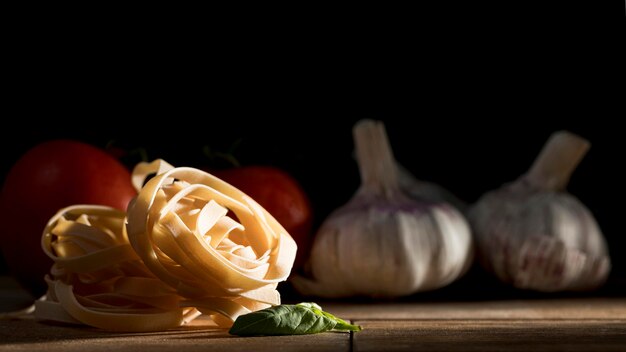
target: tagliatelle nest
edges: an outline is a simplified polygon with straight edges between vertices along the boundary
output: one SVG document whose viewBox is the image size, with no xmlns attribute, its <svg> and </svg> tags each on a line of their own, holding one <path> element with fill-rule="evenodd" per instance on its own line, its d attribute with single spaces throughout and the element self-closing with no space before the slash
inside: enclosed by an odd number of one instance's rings
<svg viewBox="0 0 626 352">
<path fill-rule="evenodd" d="M 80 219 L 89 218 L 92 208 L 72 208 L 67 216 L 60 213 L 52 219 L 44 234 L 44 249 L 55 261 L 47 301 L 38 302 L 37 316 L 48 319 L 79 322 L 109 330 L 143 331 L 158 330 L 178 326 L 197 317 L 199 311 L 210 316 L 218 326 L 229 327 L 238 316 L 280 303 L 280 296 L 276 288 L 278 283 L 287 279 L 295 258 L 296 244 L 280 224 L 256 202 L 235 188 L 208 173 L 192 168 L 174 168 L 160 159 L 150 164 L 142 163 L 133 171 L 133 181 L 140 192 L 129 206 L 125 227 L 120 224 L 124 218 L 124 213 L 99 207 L 88 224 Z M 67 220 L 80 225 L 75 232 L 62 230 Z M 95 247 L 91 245 L 92 232 L 104 239 Z M 143 182 L 150 173 L 158 174 L 142 187 Z M 84 286 L 90 294 L 79 294 Z"/>
<path fill-rule="evenodd" d="M 46 299 L 37 301 L 35 313 L 37 318 L 72 323 L 81 323 L 108 330 L 127 331 L 144 331 L 159 330 L 177 326 L 196 317 L 199 313 L 193 308 L 182 309 L 179 304 L 182 299 L 176 292 L 157 279 L 143 264 L 129 243 L 124 231 L 124 213 L 109 207 L 85 205 L 78 205 L 62 209 L 49 222 L 44 231 L 42 242 L 45 253 L 54 260 L 50 276 L 45 277 L 49 287 Z"/>
</svg>

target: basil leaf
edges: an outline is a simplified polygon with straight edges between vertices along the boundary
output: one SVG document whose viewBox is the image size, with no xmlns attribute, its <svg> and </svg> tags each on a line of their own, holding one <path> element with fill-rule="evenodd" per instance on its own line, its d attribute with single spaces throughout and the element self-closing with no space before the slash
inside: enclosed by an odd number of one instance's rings
<svg viewBox="0 0 626 352">
<path fill-rule="evenodd" d="M 315 303 L 301 303 L 296 305 L 280 305 L 261 310 L 244 315 L 238 317 L 229 331 L 230 334 L 242 336 L 296 335 L 305 334 L 313 334 L 332 330 L 347 331 L 361 331 L 361 326 L 352 325 L 322 310 L 320 306 Z"/>
<path fill-rule="evenodd" d="M 315 314 L 312 310 L 306 307 L 294 305 L 280 305 L 243 315 L 238 317 L 229 331 L 230 334 L 242 336 L 283 335 L 289 335 L 312 334 L 331 330 L 336 325 L 335 321 L 327 317 Z"/>
<path fill-rule="evenodd" d="M 321 307 L 317 304 L 313 302 L 305 302 L 297 304 L 298 306 L 302 306 L 310 308 L 313 312 L 319 315 L 322 315 L 336 322 L 336 324 L 333 330 L 344 331 L 360 331 L 363 329 L 359 326 L 350 324 L 344 320 L 339 318 L 335 316 L 330 313 L 323 311 Z"/>
<path fill-rule="evenodd" d="M 298 303 L 297 306 L 301 306 L 313 309 L 313 308 L 317 309 L 321 311 L 322 310 L 321 305 L 320 307 L 317 303 L 311 302 L 301 302 L 303 303 Z"/>
<path fill-rule="evenodd" d="M 327 312 L 321 311 L 322 314 L 327 317 L 331 319 L 335 320 L 336 324 L 333 330 L 342 331 L 360 331 L 362 330 L 361 326 L 351 324 L 342 319 L 339 318 Z"/>
</svg>

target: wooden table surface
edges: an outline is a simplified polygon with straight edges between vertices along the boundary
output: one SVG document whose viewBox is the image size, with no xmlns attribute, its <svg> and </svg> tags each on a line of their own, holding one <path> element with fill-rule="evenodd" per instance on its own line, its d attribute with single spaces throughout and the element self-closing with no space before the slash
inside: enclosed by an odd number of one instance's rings
<svg viewBox="0 0 626 352">
<path fill-rule="evenodd" d="M 417 351 L 626 351 L 626 298 L 571 298 L 571 299 L 469 302 L 341 303 L 324 303 L 322 307 L 334 314 L 363 326 L 364 330 L 357 333 L 328 333 L 300 336 L 264 337 L 238 337 L 229 335 L 226 330 L 212 328 L 207 320 L 197 319 L 188 326 L 159 333 L 111 333 L 91 328 L 38 322 L 31 316 L 15 319 L 0 319 L 0 351 L 154 351 Z M 28 298 L 13 288 L 0 288 L 0 311 L 26 302 Z"/>
</svg>

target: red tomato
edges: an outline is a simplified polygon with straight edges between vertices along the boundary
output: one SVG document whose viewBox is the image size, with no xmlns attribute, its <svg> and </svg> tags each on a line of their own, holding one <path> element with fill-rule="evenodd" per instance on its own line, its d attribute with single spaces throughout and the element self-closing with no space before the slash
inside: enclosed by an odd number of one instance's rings
<svg viewBox="0 0 626 352">
<path fill-rule="evenodd" d="M 111 206 L 125 211 L 128 203 L 137 193 L 132 185 L 129 171 L 120 163 L 102 150 L 81 142 L 66 140 L 54 140 L 37 145 L 21 157 L 8 173 L 0 197 L 0 221 L 2 228 L 0 235 L 0 246 L 7 265 L 14 277 L 26 288 L 37 297 L 45 292 L 44 275 L 49 272 L 52 262 L 42 251 L 40 242 L 43 230 L 49 219 L 61 208 L 76 204 L 95 204 Z"/>
<path fill-rule="evenodd" d="M 256 201 L 268 211 L 289 233 L 297 243 L 298 249 L 294 267 L 299 268 L 307 258 L 310 244 L 310 234 L 312 223 L 312 211 L 308 197 L 296 180 L 282 170 L 267 166 L 248 166 L 237 168 L 209 172 L 238 188 Z"/>
</svg>

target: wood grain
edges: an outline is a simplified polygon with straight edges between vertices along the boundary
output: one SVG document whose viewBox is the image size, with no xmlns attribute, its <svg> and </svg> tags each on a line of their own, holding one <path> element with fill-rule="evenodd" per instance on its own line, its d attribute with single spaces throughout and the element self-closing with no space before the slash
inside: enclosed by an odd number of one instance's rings
<svg viewBox="0 0 626 352">
<path fill-rule="evenodd" d="M 243 338 L 229 335 L 226 330 L 214 328 L 206 318 L 198 318 L 188 326 L 163 332 L 147 333 L 111 333 L 88 327 L 37 322 L 31 315 L 21 319 L 0 319 L 0 351 L 96 351 L 186 351 L 339 351 L 520 351 L 626 351 L 626 298 L 578 298 L 572 299 L 466 302 L 388 302 L 351 304 L 347 303 L 322 303 L 323 308 L 340 317 L 354 321 L 365 328 L 359 333 L 326 333 L 314 335 L 271 337 L 251 337 Z M 31 299 L 10 282 L 4 284 L 0 276 L 0 311 L 22 308 Z"/>
<path fill-rule="evenodd" d="M 240 337 L 229 335 L 226 330 L 214 328 L 201 319 L 196 319 L 193 325 L 162 332 L 146 333 L 112 333 L 90 328 L 37 322 L 33 318 L 16 320 L 0 320 L 0 351 L 43 351 L 50 352 L 61 351 L 65 352 L 82 351 L 149 351 L 153 352 L 168 351 L 192 352 L 197 351 L 285 351 L 350 351 L 350 333 L 329 333 L 312 335 L 257 337 Z"/>
<path fill-rule="evenodd" d="M 579 321 L 557 320 L 480 320 L 472 321 L 450 320 L 406 321 L 366 321 L 355 322 L 362 325 L 364 330 L 354 335 L 353 348 L 354 352 L 369 351 L 525 351 L 626 351 L 626 320 L 591 320 Z"/>
<path fill-rule="evenodd" d="M 626 298 L 578 298 L 574 299 L 544 300 L 528 300 L 518 301 L 514 300 L 475 302 L 439 302 L 429 303 L 419 302 L 401 303 L 353 304 L 346 303 L 336 304 L 331 303 L 323 304 L 323 308 L 336 315 L 346 319 L 363 320 L 380 319 L 384 320 L 439 319 L 465 319 L 469 320 L 484 319 L 620 319 L 626 319 Z"/>
</svg>

